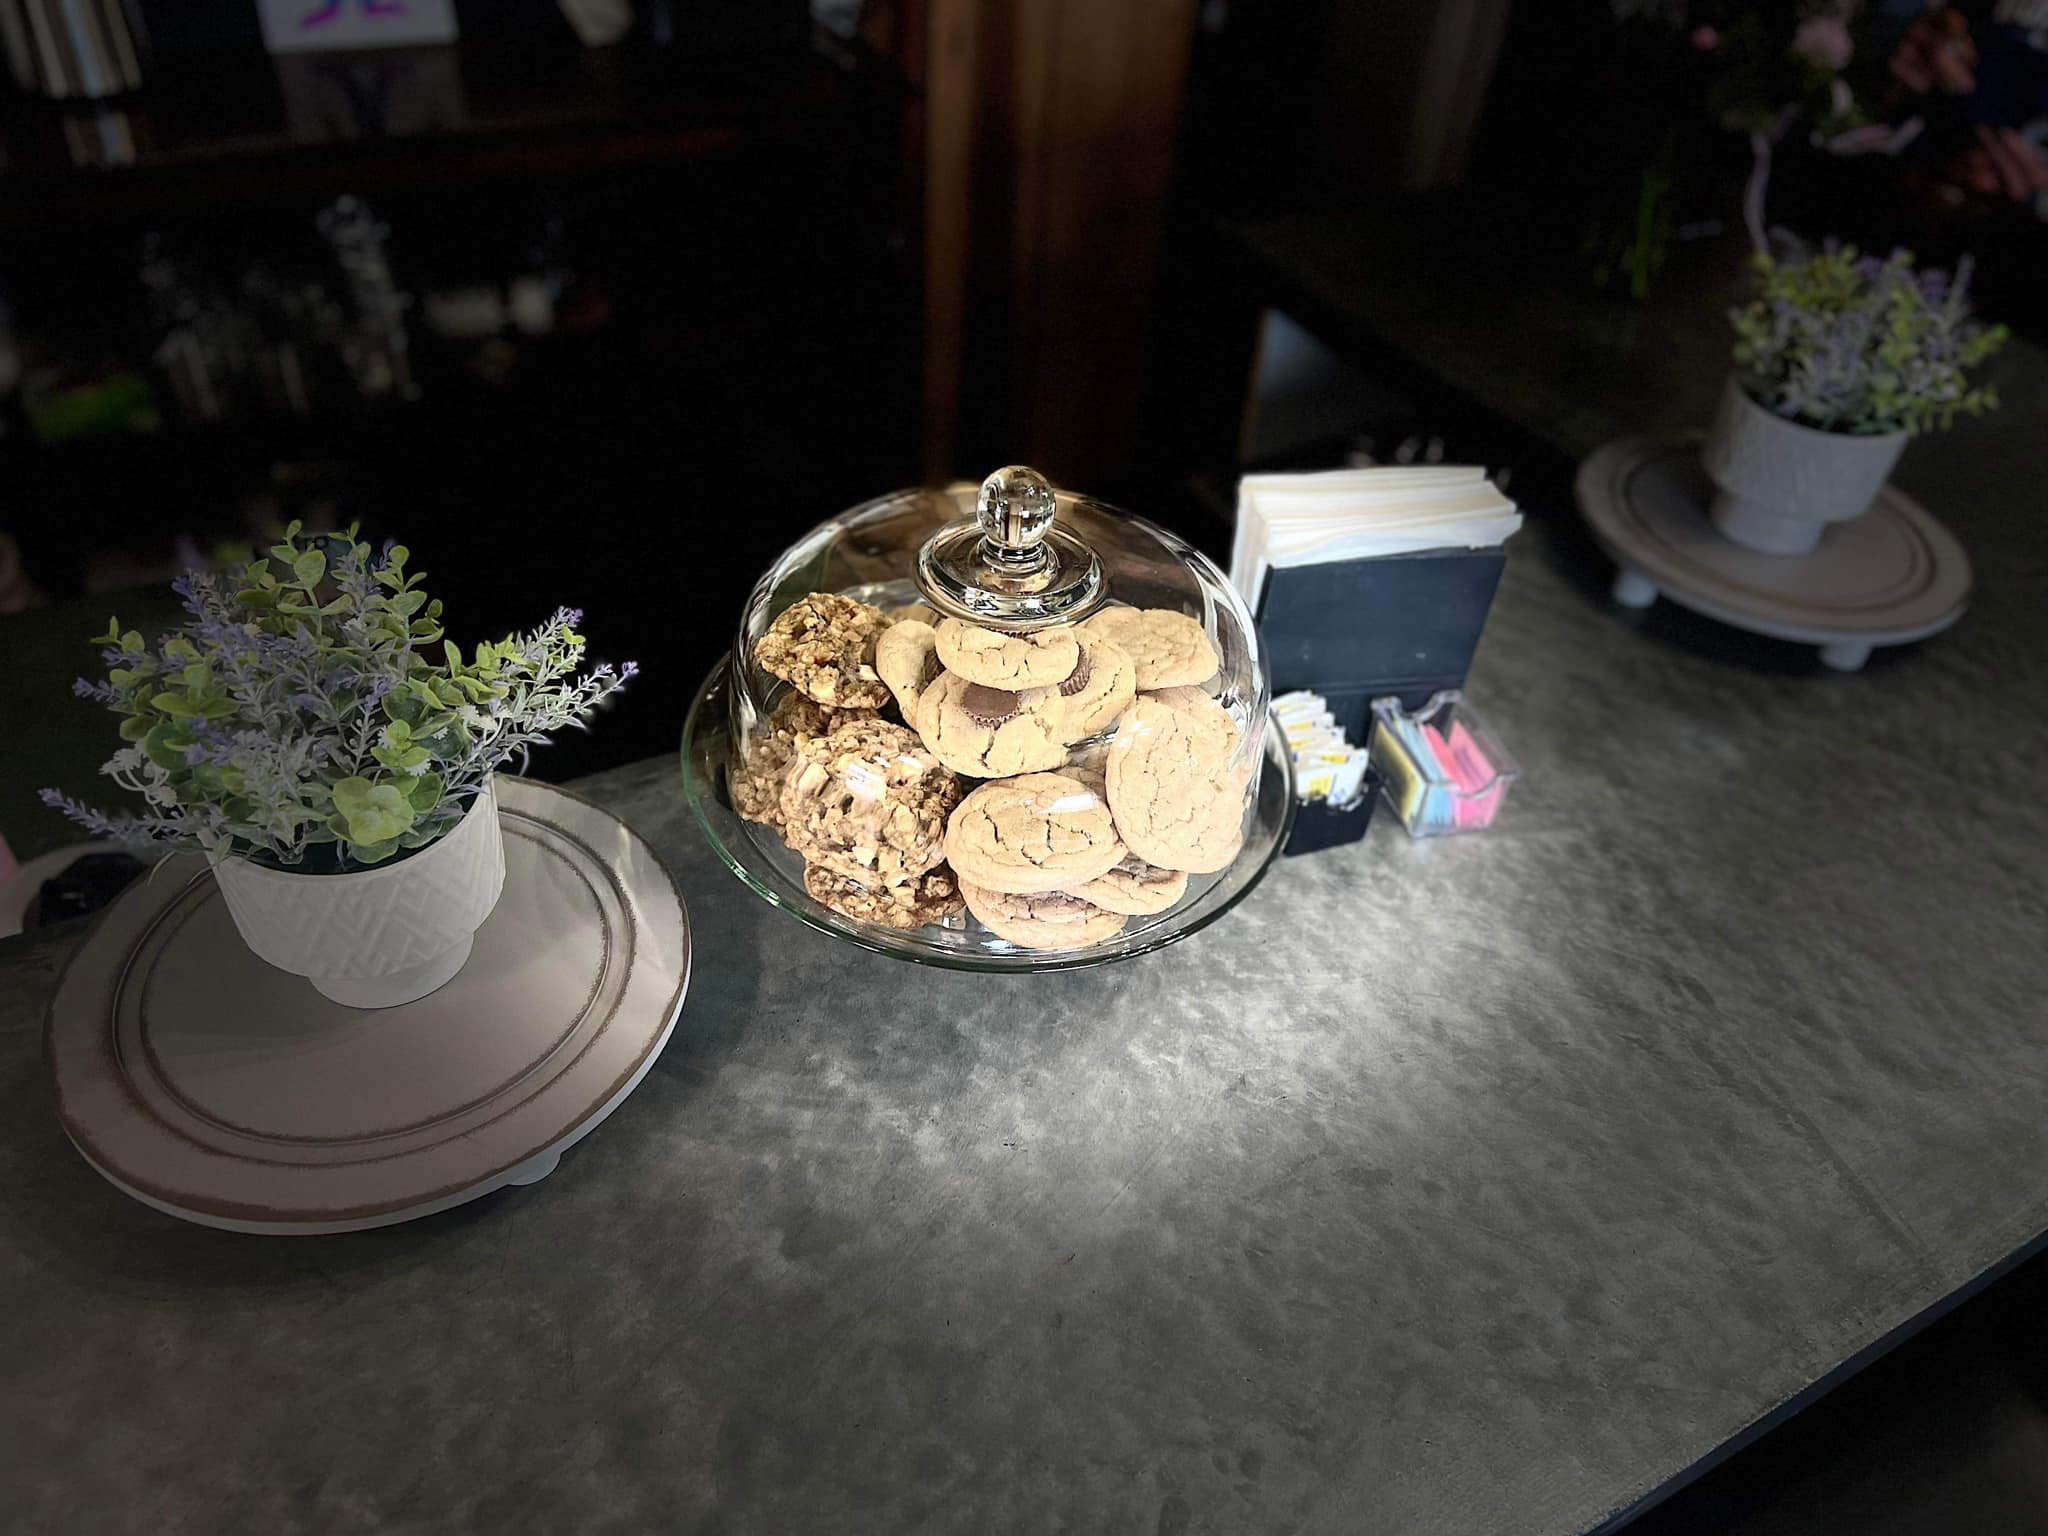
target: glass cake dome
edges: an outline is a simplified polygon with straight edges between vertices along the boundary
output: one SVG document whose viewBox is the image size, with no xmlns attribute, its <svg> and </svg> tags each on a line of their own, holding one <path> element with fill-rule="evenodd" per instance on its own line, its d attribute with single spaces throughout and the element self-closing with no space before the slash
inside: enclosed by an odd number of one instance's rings
<svg viewBox="0 0 2048 1536">
<path fill-rule="evenodd" d="M 1011 466 L 980 484 L 888 494 L 821 524 L 787 550 L 753 587 L 733 647 L 700 688 L 684 727 L 685 794 L 720 859 L 760 896 L 812 926 L 877 951 L 932 965 L 998 971 L 1086 966 L 1150 951 L 1206 926 L 1249 892 L 1284 840 L 1293 807 L 1290 760 L 1268 718 L 1269 686 L 1251 614 L 1212 561 L 1169 532 Z"/>
</svg>

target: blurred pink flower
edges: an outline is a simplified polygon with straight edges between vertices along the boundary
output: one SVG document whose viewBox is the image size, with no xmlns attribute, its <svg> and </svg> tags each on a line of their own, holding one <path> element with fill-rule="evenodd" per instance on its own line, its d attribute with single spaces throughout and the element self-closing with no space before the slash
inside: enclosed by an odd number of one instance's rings
<svg viewBox="0 0 2048 1536">
<path fill-rule="evenodd" d="M 1702 25 L 1695 29 L 1690 36 L 1691 47 L 1703 52 L 1712 52 L 1718 47 L 1720 39 L 1717 29 L 1710 25 Z"/>
<path fill-rule="evenodd" d="M 1791 45 L 1791 52 L 1821 70 L 1835 72 L 1845 69 L 1853 56 L 1854 47 L 1844 17 L 1833 14 L 1812 16 L 1799 24 Z"/>
</svg>

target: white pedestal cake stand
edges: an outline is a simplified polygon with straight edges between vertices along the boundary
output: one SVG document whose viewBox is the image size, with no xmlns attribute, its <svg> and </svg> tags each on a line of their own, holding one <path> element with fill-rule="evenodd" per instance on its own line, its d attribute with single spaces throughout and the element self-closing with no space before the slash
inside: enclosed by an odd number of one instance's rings
<svg viewBox="0 0 2048 1536">
<path fill-rule="evenodd" d="M 1647 607 L 1660 596 L 1732 626 L 1776 638 L 1817 645 L 1822 663 L 1841 671 L 1859 670 L 1875 647 L 1915 642 L 1948 628 L 1963 614 L 1972 585 L 1968 556 L 1952 535 L 1906 494 L 1888 485 L 1860 519 L 1830 525 L 1816 550 L 1804 556 L 1767 555 L 1744 549 L 1717 533 L 1707 516 L 1714 489 L 1698 462 L 1697 442 L 1628 437 L 1605 445 L 1584 461 L 1577 478 L 1577 499 L 1597 541 L 1619 567 L 1612 596 L 1625 607 Z"/>
<path fill-rule="evenodd" d="M 499 776 L 507 874 L 503 893 L 458 976 L 424 999 L 380 1011 L 345 1008 L 256 957 L 240 939 L 203 859 L 172 858 L 110 906 L 65 973 L 50 1009 L 47 1044 L 64 1128 L 79 1151 L 105 1178 L 138 1200 L 179 1218 L 234 1231 L 299 1234 L 339 1232 L 399 1223 L 548 1175 L 564 1150 L 597 1127 L 641 1081 L 670 1035 L 687 986 L 691 949 L 687 912 L 669 874 L 646 843 L 609 813 L 550 786 Z"/>
</svg>

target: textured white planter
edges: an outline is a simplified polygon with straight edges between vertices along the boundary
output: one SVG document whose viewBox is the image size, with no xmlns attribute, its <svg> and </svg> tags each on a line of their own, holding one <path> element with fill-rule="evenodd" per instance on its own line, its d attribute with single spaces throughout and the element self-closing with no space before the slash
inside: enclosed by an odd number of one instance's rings
<svg viewBox="0 0 2048 1536">
<path fill-rule="evenodd" d="M 457 975 L 469 955 L 475 932 L 496 905 L 504 882 L 504 855 L 494 782 L 479 795 L 457 827 L 409 858 L 357 872 L 331 875 L 299 874 L 231 858 L 215 865 L 215 878 L 240 933 L 255 954 L 280 969 L 309 978 L 319 992 L 337 1002 L 362 1009 L 395 1006 L 427 995 Z"/>
<path fill-rule="evenodd" d="M 1821 431 L 1776 415 L 1754 402 L 1731 376 L 1702 449 L 1702 464 L 1719 490 L 1709 513 L 1718 531 L 1737 544 L 1766 554 L 1799 555 L 1812 551 L 1829 523 L 1852 520 L 1866 511 L 1885 484 L 1908 439 L 1905 433 L 1862 436 Z"/>
</svg>

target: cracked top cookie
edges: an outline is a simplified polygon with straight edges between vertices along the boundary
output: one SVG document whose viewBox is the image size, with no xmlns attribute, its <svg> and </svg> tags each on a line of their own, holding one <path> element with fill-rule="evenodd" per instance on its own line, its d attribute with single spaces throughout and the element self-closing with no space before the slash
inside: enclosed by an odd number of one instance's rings
<svg viewBox="0 0 2048 1536">
<path fill-rule="evenodd" d="M 894 695 L 906 723 L 915 726 L 917 705 L 922 694 L 937 678 L 943 669 L 937 657 L 935 631 L 929 623 L 913 619 L 896 622 L 881 634 L 876 644 L 875 666 L 877 670 Z"/>
<path fill-rule="evenodd" d="M 799 692 L 829 709 L 878 709 L 888 703 L 892 694 L 873 666 L 876 641 L 891 622 L 879 609 L 836 594 L 815 592 L 799 600 L 779 614 L 755 646 L 755 661 L 766 671 L 791 683 Z"/>
<path fill-rule="evenodd" d="M 860 720 L 838 726 L 827 735 L 798 743 L 781 798 L 785 840 L 811 864 L 872 884 L 898 882 L 925 874 L 941 861 L 947 818 L 959 803 L 963 788 L 908 729 L 877 720 Z"/>
<path fill-rule="evenodd" d="M 1069 893 L 1108 911 L 1129 915 L 1148 915 L 1166 910 L 1182 898 L 1187 889 L 1188 875 L 1184 872 L 1165 869 L 1151 864 L 1131 853 L 1115 867 L 1092 880 L 1073 887 Z"/>
<path fill-rule="evenodd" d="M 1066 760 L 1066 747 L 1059 728 L 1056 697 L 1050 688 L 1015 692 L 990 688 L 946 671 L 920 696 L 915 724 L 925 744 L 944 766 L 971 777 L 997 778 L 1055 768 Z"/>
<path fill-rule="evenodd" d="M 990 932 L 1022 947 L 1040 950 L 1066 950 L 1084 947 L 1115 935 L 1126 926 L 1128 918 L 1070 894 L 1058 892 L 1023 894 L 994 891 L 963 880 L 960 889 L 968 910 Z"/>
<path fill-rule="evenodd" d="M 1105 608 L 1084 622 L 1082 629 L 1115 643 L 1129 655 L 1135 667 L 1137 688 L 1141 691 L 1205 683 L 1219 670 L 1219 656 L 1200 621 L 1171 609 Z"/>
<path fill-rule="evenodd" d="M 1136 687 L 1134 664 L 1120 646 L 1101 637 L 1084 632 L 1080 635 L 1080 658 L 1072 674 L 1054 688 L 1061 739 L 1070 744 L 1109 729 L 1134 699 Z"/>
<path fill-rule="evenodd" d="M 1056 773 L 1033 773 L 982 786 L 963 799 L 948 823 L 944 854 L 961 881 L 995 891 L 1020 894 L 1054 891 L 1089 881 L 1117 865 L 1126 853 L 1102 796 L 1076 778 Z"/>
<path fill-rule="evenodd" d="M 856 920 L 906 930 L 926 926 L 962 911 L 965 906 L 953 876 L 943 866 L 912 879 L 886 883 L 862 881 L 816 864 L 808 864 L 804 876 L 806 891 L 824 906 Z"/>
<path fill-rule="evenodd" d="M 948 617 L 937 625 L 937 650 L 945 669 L 974 683 L 1015 692 L 1058 684 L 1073 674 L 1081 655 L 1076 631 L 1070 626 L 1060 625 L 1021 634 L 982 628 Z"/>
<path fill-rule="evenodd" d="M 1105 767 L 1107 796 L 1118 832 L 1133 854 L 1160 868 L 1208 874 L 1226 868 L 1240 848 L 1249 770 L 1232 762 L 1237 730 L 1227 713 L 1210 699 L 1173 705 L 1142 696 L 1119 720 Z"/>
</svg>

